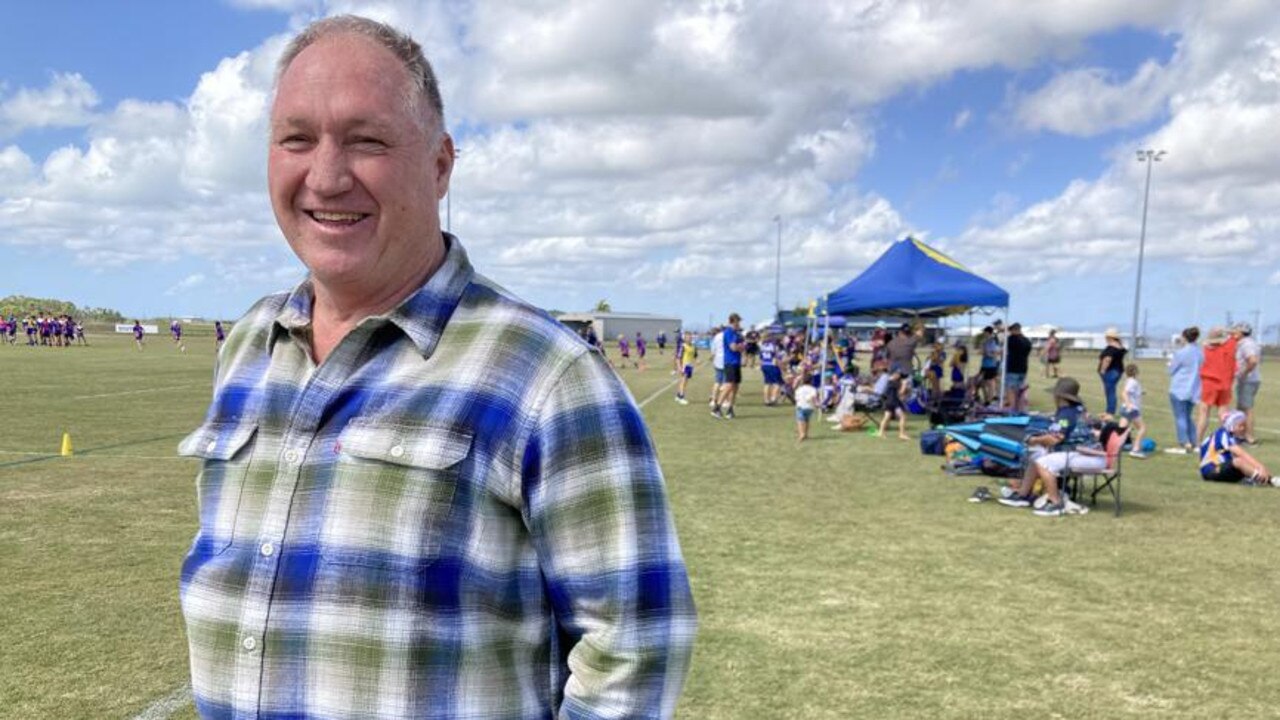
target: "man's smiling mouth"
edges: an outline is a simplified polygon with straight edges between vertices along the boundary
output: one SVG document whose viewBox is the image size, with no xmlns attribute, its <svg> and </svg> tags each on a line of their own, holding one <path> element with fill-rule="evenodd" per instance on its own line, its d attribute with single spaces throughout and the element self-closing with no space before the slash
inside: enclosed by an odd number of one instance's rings
<svg viewBox="0 0 1280 720">
<path fill-rule="evenodd" d="M 325 224 L 353 224 L 369 216 L 367 213 L 345 212 L 318 211 L 305 211 L 307 215 L 316 221 Z"/>
</svg>

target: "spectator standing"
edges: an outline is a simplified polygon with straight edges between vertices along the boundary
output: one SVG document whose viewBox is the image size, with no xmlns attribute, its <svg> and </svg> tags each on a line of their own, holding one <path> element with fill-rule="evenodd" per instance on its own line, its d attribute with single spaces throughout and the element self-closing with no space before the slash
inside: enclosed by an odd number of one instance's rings
<svg viewBox="0 0 1280 720">
<path fill-rule="evenodd" d="M 1024 409 L 1025 403 L 1024 389 L 1029 371 L 1029 358 L 1033 349 L 1030 341 L 1022 332 L 1022 326 L 1016 322 L 1009 326 L 1006 347 L 1006 362 L 1005 385 L 1006 394 L 1005 407 L 1020 411 Z"/>
<path fill-rule="evenodd" d="M 981 350 L 980 373 L 978 386 L 981 391 L 982 403 L 989 404 L 995 399 L 999 373 L 1000 351 L 1000 343 L 992 326 L 986 326 L 974 344 Z"/>
<path fill-rule="evenodd" d="M 1125 365 L 1126 350 L 1123 346 L 1118 330 L 1114 327 L 1109 327 L 1104 334 L 1106 346 L 1099 355 L 1098 372 L 1102 382 L 1105 397 L 1106 413 L 1114 415 L 1117 409 L 1117 387 L 1122 376 Z"/>
<path fill-rule="evenodd" d="M 712 409 L 712 415 L 717 418 L 730 419 L 735 418 L 734 405 L 741 378 L 742 357 L 745 343 L 740 326 L 740 316 L 736 313 L 731 313 L 728 320 L 728 326 L 724 328 L 722 340 L 724 364 L 724 381 L 715 405 Z"/>
<path fill-rule="evenodd" d="M 1204 363 L 1204 354 L 1197 344 L 1200 333 L 1199 328 L 1193 326 L 1183 330 L 1182 338 L 1185 344 L 1173 354 L 1168 367 L 1170 378 L 1170 400 L 1177 438 L 1177 447 L 1166 448 L 1165 453 L 1186 454 L 1195 451 L 1198 439 L 1197 424 L 1192 414 L 1201 395 L 1201 368 Z"/>
<path fill-rule="evenodd" d="M 1045 377 L 1056 379 L 1059 375 L 1058 370 L 1061 357 L 1061 344 L 1056 334 L 1056 329 L 1050 329 L 1043 352 L 1045 365 Z"/>
<path fill-rule="evenodd" d="M 721 388 L 724 383 L 724 327 L 716 327 L 711 342 L 712 362 L 714 375 L 709 406 L 714 410 L 717 406 L 717 402 Z"/>
<path fill-rule="evenodd" d="M 1201 403 L 1197 419 L 1196 438 L 1204 438 L 1208 427 L 1209 418 L 1230 409 L 1232 394 L 1232 382 L 1235 376 L 1236 353 L 1236 343 L 1221 326 L 1210 329 L 1204 350 L 1204 361 L 1200 369 L 1201 387 Z"/>
<path fill-rule="evenodd" d="M 1260 366 L 1262 357 L 1260 344 L 1252 335 L 1253 329 L 1249 323 L 1239 323 L 1233 329 L 1233 334 L 1236 340 L 1235 358 L 1236 362 L 1235 378 L 1236 398 L 1236 408 L 1245 414 L 1244 435 L 1242 442 L 1248 446 L 1256 443 L 1254 424 L 1254 404 L 1261 383 Z"/>
<path fill-rule="evenodd" d="M 1147 429 L 1142 414 L 1142 398 L 1144 391 L 1138 378 L 1139 369 L 1136 363 L 1129 363 L 1125 368 L 1125 379 L 1122 395 L 1122 405 L 1121 416 L 1126 419 L 1133 430 L 1132 441 L 1131 457 L 1140 458 L 1148 457 L 1142 449 L 1142 443 Z"/>
<path fill-rule="evenodd" d="M 899 372 L 909 377 L 914 372 L 915 354 L 922 331 L 913 330 L 909 324 L 903 323 L 896 334 L 887 344 L 887 354 L 890 372 Z"/>
</svg>

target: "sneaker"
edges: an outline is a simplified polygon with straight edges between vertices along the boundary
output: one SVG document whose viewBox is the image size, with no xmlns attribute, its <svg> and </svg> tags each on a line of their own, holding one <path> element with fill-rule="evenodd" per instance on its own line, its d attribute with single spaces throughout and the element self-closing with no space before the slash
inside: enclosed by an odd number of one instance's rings
<svg viewBox="0 0 1280 720">
<path fill-rule="evenodd" d="M 1187 448 L 1181 447 L 1170 447 L 1164 449 L 1163 452 L 1167 454 L 1182 455 L 1188 454 Z"/>
<path fill-rule="evenodd" d="M 730 420 L 735 418 L 734 410 L 730 407 L 724 414 L 724 419 L 728 419 Z"/>
<path fill-rule="evenodd" d="M 991 494 L 986 486 L 978 486 L 968 500 L 969 502 L 976 503 L 985 502 L 991 498 Z"/>
<path fill-rule="evenodd" d="M 1269 484 L 1273 487 L 1280 488 L 1280 477 L 1272 477 Z"/>
<path fill-rule="evenodd" d="M 1057 517 L 1062 516 L 1065 512 L 1065 507 L 1064 503 L 1049 503 L 1044 506 L 1033 510 L 1034 515 L 1045 517 Z"/>
<path fill-rule="evenodd" d="M 714 408 L 710 413 L 713 418 L 720 419 L 724 419 L 719 408 Z"/>
<path fill-rule="evenodd" d="M 1149 456 L 1145 453 L 1137 450 L 1133 450 L 1128 453 L 1129 456 L 1135 458 L 1140 459 L 1144 459 Z"/>
<path fill-rule="evenodd" d="M 689 402 L 686 398 L 682 397 L 676 397 L 676 402 L 683 405 L 687 405 L 690 403 Z"/>
<path fill-rule="evenodd" d="M 1030 507 L 1034 501 L 1032 495 L 1022 495 L 1014 493 L 1006 497 L 999 498 L 998 502 L 1003 505 L 1008 507 L 1023 508 Z"/>
<path fill-rule="evenodd" d="M 1240 481 L 1240 484 L 1244 486 L 1251 487 L 1259 486 L 1261 484 L 1251 476 Z"/>
<path fill-rule="evenodd" d="M 1065 497 L 1063 499 L 1064 510 L 1065 514 L 1070 514 L 1083 515 L 1088 514 L 1089 508 L 1073 501 Z"/>
</svg>

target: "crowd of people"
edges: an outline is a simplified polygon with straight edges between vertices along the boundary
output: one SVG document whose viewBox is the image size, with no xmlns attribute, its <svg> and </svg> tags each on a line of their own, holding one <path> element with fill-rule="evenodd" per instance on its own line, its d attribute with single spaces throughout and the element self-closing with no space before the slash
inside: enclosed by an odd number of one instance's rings
<svg viewBox="0 0 1280 720">
<path fill-rule="evenodd" d="M 75 321 L 71 316 L 65 314 L 59 315 L 41 313 L 21 318 L 11 314 L 6 318 L 0 317 L 0 340 L 12 346 L 22 344 L 25 337 L 25 346 L 62 347 L 70 347 L 75 344 L 87 345 L 89 341 L 85 338 L 83 325 Z"/>
<path fill-rule="evenodd" d="M 895 424 L 898 438 L 908 441 L 907 414 L 927 412 L 945 401 L 990 412 L 1026 413 L 1031 359 L 1039 356 L 1043 377 L 1054 380 L 1055 431 L 1031 442 L 1032 456 L 1023 483 L 1052 487 L 1037 512 L 1052 515 L 1073 510 L 1042 476 L 1047 473 L 1058 475 L 1065 469 L 1067 438 L 1081 418 L 1091 417 L 1093 440 L 1077 451 L 1078 437 L 1071 442 L 1072 471 L 1112 462 L 1123 446 L 1133 458 L 1148 458 L 1151 430 L 1145 413 L 1141 371 L 1116 328 L 1107 328 L 1096 368 L 1104 403 L 1098 416 L 1087 416 L 1077 381 L 1059 373 L 1065 349 L 1055 329 L 1038 346 L 1024 335 L 1020 323 L 993 322 L 968 340 L 927 339 L 923 325 L 906 323 L 894 328 L 879 322 L 860 351 L 856 335 L 837 330 L 823 341 L 801 329 L 744 329 L 736 312 L 703 336 L 711 354 L 712 388 L 707 401 L 712 418 L 733 421 L 745 368 L 760 369 L 764 406 L 794 404 L 797 444 L 809 438 L 815 414 L 824 412 L 835 430 L 864 430 L 883 438 Z M 1199 454 L 1203 479 L 1263 485 L 1273 482 L 1269 470 L 1244 448 L 1255 444 L 1254 406 L 1260 384 L 1261 348 L 1247 322 L 1228 328 L 1212 328 L 1201 348 L 1199 328 L 1184 329 L 1168 363 L 1170 398 L 1176 442 L 1163 451 L 1172 454 Z M 698 360 L 697 337 L 691 332 L 676 333 L 671 372 L 679 376 L 674 401 L 688 405 L 688 388 Z M 638 332 L 633 339 L 618 336 L 619 366 L 645 370 L 646 339 Z M 583 337 L 605 351 L 589 328 Z M 660 350 L 666 350 L 666 336 L 655 337 Z M 1123 438 L 1117 446 L 1107 447 L 1112 438 Z M 1209 427 L 1215 417 L 1220 427 Z"/>
</svg>

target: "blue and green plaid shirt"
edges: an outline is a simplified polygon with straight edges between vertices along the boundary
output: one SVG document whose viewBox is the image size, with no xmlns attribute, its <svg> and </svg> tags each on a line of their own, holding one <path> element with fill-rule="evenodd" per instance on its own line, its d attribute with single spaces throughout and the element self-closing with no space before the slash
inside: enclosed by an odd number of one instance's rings
<svg viewBox="0 0 1280 720">
<path fill-rule="evenodd" d="M 181 600 L 188 632 L 193 690 L 203 718 L 654 718 L 671 716 L 688 669 L 696 623 L 694 606 L 651 438 L 629 393 L 602 359 L 557 322 L 474 273 L 458 240 L 450 237 L 446 262 L 421 288 L 388 314 L 364 319 L 318 368 L 309 356 L 311 285 L 264 298 L 233 328 L 221 353 L 212 403 L 204 424 L 182 442 L 179 453 L 204 459 L 197 482 L 200 527 L 181 570 Z"/>
</svg>

